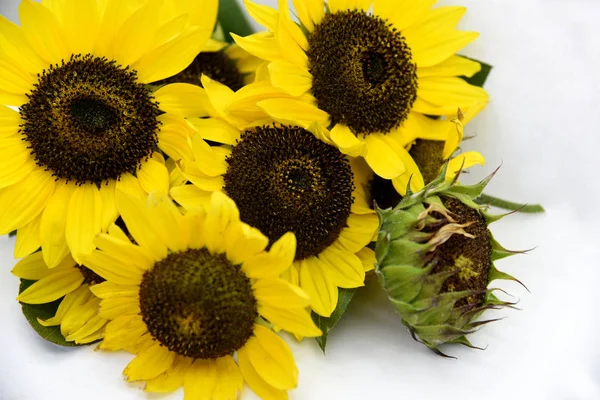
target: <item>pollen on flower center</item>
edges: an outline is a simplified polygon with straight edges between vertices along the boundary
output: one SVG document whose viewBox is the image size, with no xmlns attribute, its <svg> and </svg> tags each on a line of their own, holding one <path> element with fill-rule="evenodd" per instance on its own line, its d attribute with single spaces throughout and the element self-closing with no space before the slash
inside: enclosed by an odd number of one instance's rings
<svg viewBox="0 0 600 400">
<path fill-rule="evenodd" d="M 244 132 L 227 160 L 228 168 L 224 178 L 226 191 L 239 207 L 241 220 L 257 228 L 269 238 L 271 244 L 288 231 L 294 232 L 297 239 L 296 261 L 316 255 L 335 242 L 347 222 L 353 200 L 353 174 L 347 158 L 333 147 L 319 140 L 310 132 L 298 127 L 279 127 L 267 126 Z"/>
<path fill-rule="evenodd" d="M 140 287 L 140 306 L 142 318 L 153 338 L 177 354 L 197 359 L 214 359 L 230 354 L 241 348 L 252 335 L 255 320 L 258 316 L 257 304 L 249 278 L 244 274 L 239 265 L 234 265 L 222 254 L 212 254 L 206 249 L 193 249 L 171 254 L 157 263 L 144 274 Z"/>
<path fill-rule="evenodd" d="M 223 50 L 218 52 L 205 52 L 199 53 L 188 67 L 179 73 L 171 77 L 155 83 L 155 84 L 186 83 L 201 86 L 201 75 L 206 75 L 210 78 L 225 85 L 234 91 L 241 89 L 244 85 L 244 78 L 237 67 L 235 61 L 228 57 Z"/>
<path fill-rule="evenodd" d="M 23 122 L 19 129 L 28 143 L 37 165 L 51 171 L 56 177 L 81 183 L 99 183 L 111 179 L 118 179 L 124 172 L 136 173 L 142 161 L 151 154 L 158 141 L 157 133 L 159 128 L 158 116 L 160 111 L 149 90 L 137 80 L 136 72 L 120 66 L 113 61 L 87 54 L 74 56 L 58 65 L 52 65 L 40 75 L 32 91 L 27 96 L 29 101 L 21 107 L 20 111 Z"/>
<path fill-rule="evenodd" d="M 416 98 L 417 86 L 416 66 L 413 62 L 411 51 L 402 35 L 388 23 L 377 16 L 369 15 L 362 11 L 350 10 L 327 14 L 308 36 L 308 50 L 309 70 L 313 78 L 312 92 L 318 102 L 318 107 L 329 113 L 334 123 L 342 123 L 348 126 L 355 134 L 386 133 L 399 126 L 407 117 Z"/>
<path fill-rule="evenodd" d="M 433 273 L 452 270 L 457 270 L 457 273 L 448 278 L 443 284 L 441 292 L 450 292 L 469 291 L 482 292 L 486 290 L 489 282 L 489 274 L 491 267 L 491 261 L 492 247 L 489 233 L 485 219 L 478 211 L 469 207 L 456 199 L 443 196 L 442 201 L 458 224 L 473 223 L 464 230 L 469 234 L 473 235 L 474 239 L 461 235 L 453 235 L 444 243 L 435 249 L 432 256 L 437 263 L 434 269 Z M 481 292 L 456 301 L 455 308 L 467 305 L 477 307 L 484 303 L 486 294 Z"/>
</svg>

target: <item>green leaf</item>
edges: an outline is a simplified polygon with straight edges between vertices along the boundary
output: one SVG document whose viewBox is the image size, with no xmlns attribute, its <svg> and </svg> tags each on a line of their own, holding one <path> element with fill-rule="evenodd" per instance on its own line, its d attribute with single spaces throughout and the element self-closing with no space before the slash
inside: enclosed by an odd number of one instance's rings
<svg viewBox="0 0 600 400">
<path fill-rule="evenodd" d="M 224 33 L 224 40 L 230 43 L 233 43 L 233 39 L 230 34 L 230 31 L 238 35 L 245 36 L 252 34 L 254 31 L 247 17 L 246 12 L 242 8 L 237 0 L 219 0 L 218 21 Z"/>
<path fill-rule="evenodd" d="M 46 327 L 41 325 L 37 320 L 38 317 L 43 320 L 48 319 L 54 316 L 62 300 L 62 298 L 50 303 L 42 304 L 29 304 L 21 303 L 23 314 L 31 326 L 37 334 L 47 341 L 62 346 L 69 347 L 80 346 L 72 342 L 67 342 L 62 335 L 60 331 L 60 326 L 54 326 Z M 21 279 L 19 290 L 19 294 L 32 285 L 36 281 Z"/>
<path fill-rule="evenodd" d="M 463 79 L 473 86 L 483 87 L 493 67 L 490 65 L 481 61 L 469 57 L 461 56 L 477 62 L 481 64 L 481 70 L 470 78 L 464 76 Z"/>
<path fill-rule="evenodd" d="M 326 346 L 329 332 L 333 329 L 342 317 L 358 288 L 347 289 L 339 288 L 338 301 L 336 308 L 329 318 L 323 317 L 313 312 L 312 317 L 315 323 L 323 332 L 322 336 L 315 338 L 324 354 Z"/>
</svg>

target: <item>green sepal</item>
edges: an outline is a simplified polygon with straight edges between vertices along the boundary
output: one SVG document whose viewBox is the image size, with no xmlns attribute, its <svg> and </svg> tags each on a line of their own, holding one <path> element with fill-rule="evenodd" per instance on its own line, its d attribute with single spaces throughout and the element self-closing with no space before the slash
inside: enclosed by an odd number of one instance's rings
<svg viewBox="0 0 600 400">
<path fill-rule="evenodd" d="M 394 265 L 390 266 L 385 266 L 379 275 L 383 277 L 383 284 L 389 296 L 396 301 L 406 302 L 410 302 L 418 296 L 423 284 L 428 271 L 422 268 L 404 265 Z"/>
<path fill-rule="evenodd" d="M 417 326 L 413 327 L 414 332 L 418 335 L 421 341 L 426 344 L 437 345 L 452 341 L 460 337 L 474 332 L 476 330 L 470 329 L 465 329 L 447 324 L 443 324 L 439 325 L 435 325 Z"/>
<path fill-rule="evenodd" d="M 466 58 L 479 63 L 481 66 L 481 70 L 475 74 L 471 77 L 462 77 L 465 81 L 474 86 L 483 87 L 490 74 L 493 68 L 490 64 L 468 57 L 460 56 Z"/>
<path fill-rule="evenodd" d="M 74 342 L 66 341 L 60 330 L 60 326 L 50 326 L 48 327 L 41 325 L 37 319 L 44 320 L 54 317 L 59 306 L 62 300 L 62 298 L 49 303 L 43 304 L 31 304 L 21 303 L 23 315 L 36 333 L 42 338 L 47 341 L 65 347 L 71 347 L 82 346 Z M 36 281 L 30 280 L 20 279 L 19 293 L 21 293 L 34 283 Z"/>
<path fill-rule="evenodd" d="M 225 40 L 229 43 L 234 43 L 233 39 L 229 33 L 234 33 L 240 36 L 246 36 L 255 33 L 245 13 L 237 0 L 219 0 L 218 21 L 223 31 Z"/>
<path fill-rule="evenodd" d="M 457 273 L 457 271 L 450 270 L 448 271 L 444 271 L 434 274 L 429 275 L 426 277 L 419 294 L 414 300 L 416 301 L 432 297 L 436 295 L 440 292 L 443 285 L 446 280 L 451 276 Z"/>
<path fill-rule="evenodd" d="M 517 251 L 509 250 L 504 247 L 490 234 L 490 240 L 492 247 L 492 253 L 491 258 L 492 262 L 517 254 L 524 254 L 531 250 Z"/>
<path fill-rule="evenodd" d="M 323 333 L 322 336 L 315 338 L 319 346 L 324 354 L 327 343 L 328 334 L 337 324 L 345 313 L 357 290 L 357 288 L 346 289 L 344 288 L 338 288 L 338 302 L 336 307 L 330 317 L 323 317 L 313 312 L 311 316 L 316 325 L 320 328 Z"/>
</svg>

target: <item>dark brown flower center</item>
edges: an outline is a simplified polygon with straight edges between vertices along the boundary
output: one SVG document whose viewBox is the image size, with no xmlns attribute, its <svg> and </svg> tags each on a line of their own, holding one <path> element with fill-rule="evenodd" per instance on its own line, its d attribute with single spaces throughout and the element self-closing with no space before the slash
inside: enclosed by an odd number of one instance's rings
<svg viewBox="0 0 600 400">
<path fill-rule="evenodd" d="M 201 86 L 201 75 L 206 75 L 212 79 L 221 83 L 236 91 L 240 89 L 244 86 L 244 77 L 238 69 L 235 61 L 228 57 L 224 51 L 216 52 L 203 52 L 197 55 L 191 64 L 181 72 L 174 76 L 155 83 L 155 84 L 186 83 Z"/>
<path fill-rule="evenodd" d="M 317 254 L 335 242 L 348 219 L 353 201 L 353 174 L 347 158 L 334 147 L 319 140 L 310 132 L 298 127 L 277 127 L 267 126 L 243 133 L 228 159 L 228 168 L 225 177 L 225 190 L 239 207 L 241 220 L 257 228 L 269 238 L 271 244 L 288 231 L 294 232 L 297 239 L 296 259 L 300 260 Z"/>
<path fill-rule="evenodd" d="M 348 126 L 355 134 L 386 133 L 399 126 L 407 117 L 416 98 L 417 86 L 416 66 L 413 62 L 411 51 L 402 35 L 388 23 L 380 18 L 356 9 L 327 14 L 308 37 L 308 48 L 309 70 L 313 78 L 312 92 L 318 102 L 319 107 L 330 114 L 333 123 L 342 123 Z"/>
<path fill-rule="evenodd" d="M 234 265 L 222 254 L 212 254 L 204 248 L 173 253 L 157 263 L 144 274 L 140 287 L 140 303 L 141 315 L 152 337 L 172 351 L 183 356 L 199 359 L 214 359 L 231 354 L 242 347 L 253 334 L 254 322 L 258 316 L 256 299 L 249 278 L 244 274 L 239 265 Z"/>
<path fill-rule="evenodd" d="M 467 206 L 455 198 L 443 197 L 442 201 L 458 224 L 473 222 L 470 226 L 464 228 L 466 232 L 474 236 L 474 238 L 456 234 L 451 236 L 449 240 L 437 247 L 433 253 L 433 259 L 438 261 L 432 273 L 453 270 L 459 271 L 447 279 L 442 288 L 441 292 L 452 292 L 467 291 L 482 292 L 486 290 L 489 282 L 489 274 L 491 266 L 491 258 L 492 248 L 489 233 L 485 219 L 478 211 Z M 485 293 L 471 295 L 456 302 L 455 307 L 467 306 L 478 307 L 484 303 L 486 297 Z"/>
<path fill-rule="evenodd" d="M 124 172 L 136 173 L 142 161 L 151 154 L 157 143 L 159 109 L 150 92 L 144 85 L 138 82 L 136 72 L 120 66 L 113 61 L 87 54 L 74 56 L 58 65 L 52 65 L 40 75 L 32 91 L 27 96 L 29 100 L 20 109 L 23 122 L 20 131 L 28 143 L 37 165 L 51 171 L 56 177 L 82 183 L 99 183 L 111 179 L 118 179 Z"/>
</svg>

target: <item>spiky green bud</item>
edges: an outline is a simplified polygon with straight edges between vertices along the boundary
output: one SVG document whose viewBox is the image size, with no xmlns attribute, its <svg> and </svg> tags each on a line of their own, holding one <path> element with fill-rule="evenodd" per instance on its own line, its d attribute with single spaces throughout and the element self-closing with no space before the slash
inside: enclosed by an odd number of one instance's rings
<svg viewBox="0 0 600 400">
<path fill-rule="evenodd" d="M 466 336 L 481 326 L 495 320 L 477 320 L 483 311 L 515 305 L 498 299 L 488 287 L 490 282 L 497 279 L 517 280 L 513 277 L 498 270 L 493 262 L 515 253 L 503 248 L 493 237 L 487 226 L 502 217 L 488 214 L 485 207 L 474 203 L 494 174 L 473 186 L 459 186 L 456 181 L 445 181 L 446 167 L 440 175 L 417 194 L 409 191 L 394 209 L 376 209 L 381 221 L 375 253 L 377 257 L 376 272 L 391 302 L 414 338 L 438 354 L 444 355 L 438 347 L 443 344 L 455 343 L 473 347 Z"/>
</svg>

